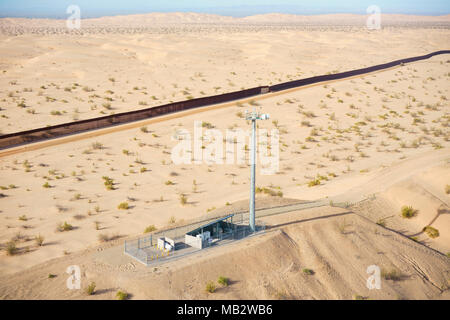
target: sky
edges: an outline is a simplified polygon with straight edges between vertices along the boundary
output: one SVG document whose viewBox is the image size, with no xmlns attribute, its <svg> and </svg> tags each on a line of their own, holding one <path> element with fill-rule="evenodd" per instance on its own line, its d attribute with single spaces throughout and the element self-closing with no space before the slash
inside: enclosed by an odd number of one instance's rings
<svg viewBox="0 0 450 320">
<path fill-rule="evenodd" d="M 424 15 L 445 15 L 450 14 L 450 0 L 368 0 L 312 0 L 308 1 L 300 0 L 196 0 L 0 0 L 0 17 L 27 17 L 50 18 L 65 18 L 70 15 L 65 12 L 68 6 L 73 4 L 80 6 L 82 18 L 87 18 L 111 15 L 119 15 L 158 12 L 195 12 L 216 14 L 239 17 L 251 15 L 277 12 L 282 13 L 310 15 L 316 14 L 343 13 L 366 14 L 366 8 L 373 4 L 380 7 L 382 13 L 394 13 Z"/>
</svg>

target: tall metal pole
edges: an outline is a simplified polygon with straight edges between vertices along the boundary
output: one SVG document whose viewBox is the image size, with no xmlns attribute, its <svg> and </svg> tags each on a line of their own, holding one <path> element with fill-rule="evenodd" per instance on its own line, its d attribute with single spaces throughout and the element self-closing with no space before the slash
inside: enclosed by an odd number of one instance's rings
<svg viewBox="0 0 450 320">
<path fill-rule="evenodd" d="M 255 175 L 256 169 L 255 171 L 256 165 L 256 146 L 257 148 L 256 141 L 256 117 L 252 117 L 252 136 L 251 149 L 252 147 L 251 154 L 251 187 L 250 194 L 249 223 L 251 231 L 253 232 L 257 231 L 255 229 Z"/>
<path fill-rule="evenodd" d="M 269 114 L 260 114 L 255 110 L 249 114 L 246 110 L 246 120 L 251 120 L 252 122 L 251 153 L 251 183 L 250 194 L 249 217 L 249 224 L 251 232 L 256 232 L 255 221 L 255 185 L 256 163 L 256 151 L 257 147 L 256 140 L 256 120 L 269 120 Z"/>
</svg>

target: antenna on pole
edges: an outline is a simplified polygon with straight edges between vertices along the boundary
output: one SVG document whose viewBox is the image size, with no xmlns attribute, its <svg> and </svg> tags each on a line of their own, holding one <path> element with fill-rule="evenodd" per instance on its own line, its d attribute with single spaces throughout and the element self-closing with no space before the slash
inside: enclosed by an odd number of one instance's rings
<svg viewBox="0 0 450 320">
<path fill-rule="evenodd" d="M 252 232 L 256 232 L 255 223 L 255 184 L 256 162 L 256 150 L 257 146 L 256 141 L 256 120 L 267 120 L 270 118 L 269 114 L 263 114 L 256 111 L 256 107 L 250 114 L 246 109 L 245 114 L 245 120 L 252 120 L 252 125 L 251 148 L 251 187 L 250 192 L 249 215 L 249 225 Z"/>
</svg>

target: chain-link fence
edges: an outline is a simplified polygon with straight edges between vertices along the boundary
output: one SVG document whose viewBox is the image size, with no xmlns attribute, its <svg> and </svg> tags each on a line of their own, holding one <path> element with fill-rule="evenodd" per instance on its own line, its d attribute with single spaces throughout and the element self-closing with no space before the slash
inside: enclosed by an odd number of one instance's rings
<svg viewBox="0 0 450 320">
<path fill-rule="evenodd" d="M 218 218 L 204 220 L 191 224 L 153 233 L 133 240 L 127 240 L 124 244 L 124 252 L 147 266 L 158 264 L 182 257 L 195 252 L 213 247 L 222 245 L 245 238 L 252 235 L 265 232 L 266 228 L 265 224 L 257 220 L 255 232 L 252 232 L 248 224 L 244 224 L 248 221 L 249 216 L 249 212 L 241 212 L 233 215 L 232 220 L 232 228 L 224 233 L 220 233 L 212 239 L 202 241 L 201 249 L 195 244 L 185 240 L 185 236 L 188 232 L 203 226 L 207 224 L 218 220 Z M 167 250 L 158 246 L 158 239 L 162 239 L 168 238 L 172 239 L 175 243 L 173 250 Z"/>
<path fill-rule="evenodd" d="M 155 264 L 178 258 L 197 251 L 202 250 L 194 247 L 185 242 L 185 237 L 186 233 L 230 215 L 230 214 L 210 215 L 207 219 L 184 225 L 153 233 L 136 239 L 125 241 L 124 248 L 125 253 L 147 265 Z M 233 218 L 232 222 L 235 227 L 232 232 L 220 234 L 213 241 L 202 244 L 201 248 L 208 248 L 224 244 L 244 238 L 254 234 L 265 232 L 266 228 L 265 224 L 260 221 L 256 220 L 256 232 L 252 233 L 248 225 L 249 215 L 248 211 L 233 212 Z M 347 208 L 373 197 L 375 195 L 370 195 L 355 203 L 345 202 L 334 202 L 327 199 L 323 199 L 315 201 L 301 201 L 297 203 L 272 207 L 260 208 L 255 211 L 256 218 L 260 218 L 295 211 L 324 206 Z M 175 250 L 170 251 L 158 250 L 157 243 L 159 238 L 169 238 L 175 241 Z"/>
</svg>

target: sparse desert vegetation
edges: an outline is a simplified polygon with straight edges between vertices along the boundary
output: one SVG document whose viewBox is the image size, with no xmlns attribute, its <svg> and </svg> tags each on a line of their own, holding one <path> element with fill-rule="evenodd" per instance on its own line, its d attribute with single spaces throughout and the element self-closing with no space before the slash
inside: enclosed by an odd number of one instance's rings
<svg viewBox="0 0 450 320">
<path fill-rule="evenodd" d="M 229 285 L 230 283 L 230 282 L 229 278 L 222 276 L 221 275 L 218 279 L 218 284 L 219 284 L 225 287 Z"/>
<path fill-rule="evenodd" d="M 128 293 L 120 290 L 116 292 L 116 298 L 119 300 L 127 300 L 129 295 Z"/>
<path fill-rule="evenodd" d="M 403 206 L 401 209 L 401 214 L 403 218 L 407 218 L 408 219 L 414 217 L 418 214 L 418 211 L 410 206 Z"/>
<path fill-rule="evenodd" d="M 402 272 L 397 269 L 382 269 L 381 271 L 381 275 L 383 279 L 387 280 L 398 281 L 402 280 L 405 276 Z"/>
<path fill-rule="evenodd" d="M 230 274 L 225 267 L 212 270 L 197 265 L 199 276 L 196 282 L 186 283 L 162 268 L 147 270 L 161 297 L 171 298 L 160 280 L 170 278 L 175 292 L 184 298 L 223 297 L 236 297 L 247 289 L 257 297 L 302 298 L 390 298 L 406 290 L 403 281 L 414 288 L 414 297 L 446 295 L 419 278 L 409 262 L 403 267 L 396 258 L 401 254 L 409 259 L 431 265 L 429 278 L 440 286 L 444 263 L 427 248 L 449 253 L 445 208 L 440 206 L 450 192 L 446 162 L 450 143 L 448 110 L 450 64 L 444 55 L 380 72 L 277 94 L 234 101 L 230 105 L 197 110 L 131 123 L 125 127 L 113 125 L 107 131 L 89 132 L 79 141 L 77 135 L 64 137 L 66 143 L 50 140 L 48 147 L 11 154 L 1 150 L 0 269 L 1 273 L 0 298 L 21 296 L 33 292 L 33 298 L 44 299 L 56 294 L 68 295 L 52 284 L 62 280 L 65 266 L 52 264 L 72 260 L 87 267 L 87 275 L 98 274 L 98 278 L 89 277 L 84 286 L 94 279 L 102 289 L 93 298 L 128 299 L 127 294 L 107 278 L 119 270 L 125 278 L 139 273 L 141 265 L 125 262 L 102 273 L 108 262 L 99 262 L 95 268 L 81 252 L 88 247 L 101 260 L 111 248 L 129 239 L 173 227 L 212 215 L 243 211 L 248 208 L 249 176 L 249 138 L 242 142 L 244 153 L 234 153 L 234 164 L 227 163 L 228 147 L 239 147 L 238 138 L 224 134 L 248 130 L 251 124 L 244 119 L 246 111 L 255 107 L 274 119 L 257 122 L 258 130 L 267 130 L 259 150 L 280 159 L 276 173 L 266 175 L 261 171 L 270 165 L 257 159 L 257 207 L 285 206 L 292 200 L 312 202 L 320 199 L 325 205 L 316 210 L 264 218 L 276 232 L 267 232 L 261 247 L 253 237 L 248 243 L 257 246 L 259 256 L 254 256 L 242 245 L 238 245 L 236 269 Z M 353 25 L 339 26 L 278 26 L 274 23 L 258 23 L 259 16 L 250 25 L 223 25 L 217 20 L 213 31 L 209 25 L 188 23 L 162 28 L 153 23 L 148 29 L 135 26 L 145 20 L 129 21 L 130 27 L 118 29 L 106 22 L 101 33 L 86 27 L 84 34 L 62 33 L 49 27 L 52 21 L 30 21 L 30 27 L 0 23 L 0 31 L 21 34 L 0 39 L 2 56 L 0 121 L 2 134 L 133 111 L 184 100 L 381 64 L 393 60 L 439 50 L 448 37 L 448 28 L 388 27 L 370 34 Z M 347 285 L 351 290 L 344 293 L 334 286 L 328 292 L 324 270 L 333 270 L 344 278 L 349 269 L 360 277 L 366 276 L 364 263 L 378 258 L 401 268 L 410 277 L 407 282 L 397 268 L 389 267 L 383 274 L 387 290 L 377 296 L 373 291 L 368 294 L 352 282 Z M 174 146 L 193 137 L 193 123 L 198 120 L 203 133 L 218 130 L 223 137 L 204 136 L 198 151 L 195 146 L 183 155 L 192 162 L 176 164 L 172 158 Z M 253 265 L 261 257 L 280 260 L 279 269 L 287 278 L 268 277 L 264 264 Z M 335 246 L 337 238 L 353 264 L 338 265 L 331 255 L 321 251 Z M 56 258 L 39 276 L 48 287 L 43 288 L 26 276 L 33 274 L 33 266 Z M 138 284 L 128 287 L 138 299 L 153 293 L 146 282 L 147 274 L 142 280 L 147 289 L 141 291 Z M 296 246 L 317 254 L 314 261 L 297 260 L 298 251 L 290 251 Z M 373 224 L 364 229 L 348 215 L 356 210 Z M 30 284 L 29 290 L 18 291 L 21 286 L 15 273 L 20 271 Z M 223 163 L 205 163 L 206 155 L 217 155 Z M 272 140 L 272 129 L 278 129 L 279 147 Z M 322 292 L 309 285 L 315 281 L 323 281 Z M 336 50 L 336 35 L 347 45 Z M 371 249 L 370 257 L 358 249 L 363 245 Z M 293 38 L 305 40 L 303 48 L 292 42 Z M 270 251 L 271 245 L 284 253 L 279 256 Z M 183 43 L 183 52 L 172 44 L 176 42 Z M 439 164 L 440 173 L 427 172 Z M 416 174 L 415 181 L 404 182 L 411 174 Z M 389 241 L 395 238 L 397 246 L 389 247 Z M 222 151 L 214 147 L 221 142 L 225 145 Z M 396 189 L 389 189 L 394 182 L 402 184 Z M 314 54 L 318 47 L 327 55 Z M 324 242 L 323 247 L 315 244 L 316 238 Z M 182 291 L 177 287 L 180 282 L 187 286 Z M 68 59 L 77 59 L 78 63 L 67 63 Z"/>
<path fill-rule="evenodd" d="M 429 237 L 434 239 L 435 238 L 439 237 L 439 232 L 436 228 L 429 226 L 425 226 L 423 230 Z"/>
<path fill-rule="evenodd" d="M 95 282 L 91 282 L 87 287 L 86 289 L 86 293 L 89 295 L 94 295 L 96 291 L 95 292 L 96 286 Z"/>
<path fill-rule="evenodd" d="M 206 289 L 205 287 L 206 292 L 210 293 L 214 293 L 216 290 L 216 286 L 213 281 L 208 281 L 206 285 Z"/>
<path fill-rule="evenodd" d="M 57 226 L 56 231 L 62 232 L 67 231 L 73 230 L 73 226 L 70 224 L 66 222 L 62 223 L 59 223 Z"/>
<path fill-rule="evenodd" d="M 119 204 L 117 208 L 121 210 L 125 210 L 129 209 L 129 205 L 128 202 L 123 202 Z"/>
</svg>

